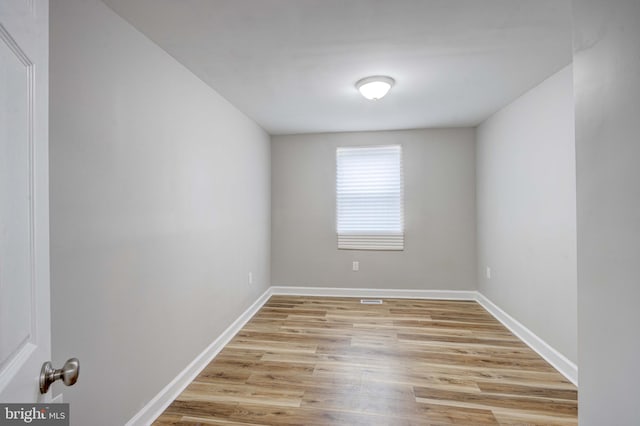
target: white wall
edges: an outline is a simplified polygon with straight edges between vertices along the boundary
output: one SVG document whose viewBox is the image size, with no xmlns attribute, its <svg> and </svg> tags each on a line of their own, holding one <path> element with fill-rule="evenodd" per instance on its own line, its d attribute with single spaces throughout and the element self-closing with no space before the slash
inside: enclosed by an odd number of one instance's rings
<svg viewBox="0 0 640 426">
<path fill-rule="evenodd" d="M 269 135 L 98 0 L 56 0 L 51 2 L 51 132 L 50 137 L 53 360 L 59 367 L 69 356 L 77 356 L 82 364 L 79 381 L 73 388 L 55 387 L 70 404 L 73 425 L 118 425 L 126 422 L 222 332 L 269 284 L 270 178 Z M 255 284 L 248 286 L 247 273 L 252 270 Z"/>
<path fill-rule="evenodd" d="M 422 130 L 295 135 L 272 137 L 272 284 L 290 286 L 323 286 L 334 287 L 465 290 L 475 290 L 476 251 L 475 245 L 475 150 L 473 129 L 434 129 Z M 403 161 L 405 184 L 405 250 L 400 252 L 337 250 L 335 225 L 335 151 L 337 146 L 401 144 L 403 148 Z M 352 260 L 360 261 L 360 272 L 352 272 Z"/>
<path fill-rule="evenodd" d="M 615 425 L 637 425 L 640 421 L 640 401 L 638 387 L 640 380 L 640 168 L 640 48 L 640 2 L 636 0 L 573 0 L 573 10 L 575 55 L 574 60 L 576 107 L 577 193 L 578 230 L 578 289 L 580 382 L 579 403 L 579 422 L 583 426 Z"/>
<path fill-rule="evenodd" d="M 566 67 L 543 82 L 482 123 L 477 130 L 478 290 L 574 363 L 577 363 L 577 296 L 575 164 L 574 112 L 571 67 Z M 491 267 L 491 279 L 486 277 L 486 267 Z"/>
</svg>

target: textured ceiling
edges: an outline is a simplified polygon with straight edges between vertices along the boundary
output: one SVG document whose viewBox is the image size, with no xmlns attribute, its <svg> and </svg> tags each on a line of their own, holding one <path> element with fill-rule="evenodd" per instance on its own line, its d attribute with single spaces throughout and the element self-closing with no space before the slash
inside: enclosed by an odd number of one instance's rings
<svg viewBox="0 0 640 426">
<path fill-rule="evenodd" d="M 399 129 L 434 127 L 474 126 L 547 77 L 570 63 L 572 54 L 570 8 L 569 0 L 102 0 L 271 134 Z M 359 95 L 353 84 L 362 77 L 379 74 L 393 76 L 397 83 L 388 96 L 380 101 L 367 101 Z"/>
</svg>

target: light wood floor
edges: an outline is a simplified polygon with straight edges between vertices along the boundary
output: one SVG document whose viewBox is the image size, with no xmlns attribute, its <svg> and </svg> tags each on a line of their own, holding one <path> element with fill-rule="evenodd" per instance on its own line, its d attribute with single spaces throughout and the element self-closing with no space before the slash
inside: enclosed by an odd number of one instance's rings
<svg viewBox="0 0 640 426">
<path fill-rule="evenodd" d="M 482 425 L 488 424 L 529 425 L 577 425 L 577 389 L 475 302 L 395 299 L 384 299 L 383 305 L 360 305 L 359 299 L 274 296 L 168 408 L 154 425 L 212 424 L 217 425 Z"/>
</svg>

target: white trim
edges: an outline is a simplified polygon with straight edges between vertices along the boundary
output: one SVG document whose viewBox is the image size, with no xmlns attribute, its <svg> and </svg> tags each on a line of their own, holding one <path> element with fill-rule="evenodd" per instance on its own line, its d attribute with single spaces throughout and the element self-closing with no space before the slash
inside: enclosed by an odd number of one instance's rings
<svg viewBox="0 0 640 426">
<path fill-rule="evenodd" d="M 379 298 L 383 297 L 392 298 L 425 299 L 458 300 L 476 300 L 477 291 L 441 290 L 403 289 L 380 289 L 358 288 L 307 287 L 277 286 L 271 286 L 272 295 L 286 295 L 309 296 L 332 297 L 365 297 Z"/>
<path fill-rule="evenodd" d="M 354 233 L 341 233 L 337 234 L 338 249 L 353 250 L 376 250 L 399 251 L 404 250 L 404 232 L 392 233 L 387 234 L 379 233 L 362 233 L 358 234 Z"/>
<path fill-rule="evenodd" d="M 575 385 L 578 386 L 578 368 L 576 364 L 571 361 L 518 321 L 501 309 L 485 296 L 478 292 L 476 301 L 514 334 L 549 363 L 566 378 Z"/>
<path fill-rule="evenodd" d="M 271 288 L 269 288 L 246 310 L 217 338 L 183 370 L 135 415 L 125 424 L 127 426 L 150 425 L 179 395 L 215 357 L 235 335 L 268 300 L 271 296 Z"/>
<path fill-rule="evenodd" d="M 127 422 L 125 426 L 150 425 L 214 358 L 234 336 L 269 299 L 273 295 L 317 296 L 322 297 L 356 297 L 461 300 L 476 301 L 515 335 L 548 362 L 560 373 L 576 386 L 578 385 L 578 370 L 576 365 L 522 324 L 501 309 L 478 291 L 402 289 L 383 289 L 273 286 L 268 289 L 215 340 L 133 417 Z"/>
<path fill-rule="evenodd" d="M 1 366 L 0 371 L 0 390 L 4 390 L 19 371 L 29 359 L 36 350 L 37 346 L 27 341 L 15 354 L 9 354 L 9 360 L 5 366 Z"/>
</svg>

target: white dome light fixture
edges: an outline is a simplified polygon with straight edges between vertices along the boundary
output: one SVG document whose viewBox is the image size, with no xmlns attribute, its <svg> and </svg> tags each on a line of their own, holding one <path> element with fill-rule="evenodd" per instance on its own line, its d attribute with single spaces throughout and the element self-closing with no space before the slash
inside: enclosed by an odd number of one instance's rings
<svg viewBox="0 0 640 426">
<path fill-rule="evenodd" d="M 376 100 L 380 99 L 386 95 L 394 84 L 395 82 L 393 78 L 386 76 L 370 76 L 372 77 L 367 77 L 360 80 L 356 83 L 356 87 L 365 98 L 371 100 Z"/>
</svg>

